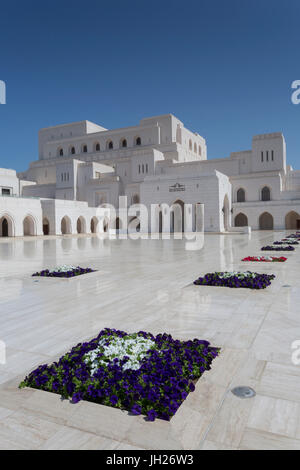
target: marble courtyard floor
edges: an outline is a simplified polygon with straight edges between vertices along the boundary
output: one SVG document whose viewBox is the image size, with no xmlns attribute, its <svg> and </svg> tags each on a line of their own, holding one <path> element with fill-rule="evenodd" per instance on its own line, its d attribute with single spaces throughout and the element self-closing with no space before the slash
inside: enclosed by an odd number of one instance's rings
<svg viewBox="0 0 300 470">
<path fill-rule="evenodd" d="M 239 234 L 206 235 L 204 249 L 200 251 L 186 251 L 182 240 L 101 240 L 94 236 L 75 236 L 0 240 L 0 339 L 6 343 L 7 363 L 0 366 L 0 449 L 300 449 L 300 366 L 293 365 L 291 343 L 300 338 L 300 247 L 293 253 L 274 253 L 288 257 L 287 263 L 241 263 L 242 257 L 267 253 L 260 252 L 260 247 L 282 238 L 286 232 L 265 232 L 253 232 L 251 236 Z M 144 330 L 155 334 L 167 332 L 180 339 L 205 339 L 222 348 L 221 355 L 214 360 L 212 370 L 204 374 L 170 422 L 158 420 L 152 423 L 123 411 L 87 402 L 71 404 L 57 395 L 33 389 L 17 389 L 18 384 L 26 374 L 41 363 L 51 362 L 79 342 L 93 337 L 106 326 L 132 332 Z M 191 285 L 192 281 L 206 272 L 218 270 L 248 270 L 276 274 L 270 287 L 261 291 L 198 286 Z M 78 264 L 98 269 L 96 273 L 69 280 L 31 278 L 32 272 L 60 264 Z M 249 385 L 257 391 L 254 399 L 239 399 L 230 392 L 235 385 Z"/>
</svg>

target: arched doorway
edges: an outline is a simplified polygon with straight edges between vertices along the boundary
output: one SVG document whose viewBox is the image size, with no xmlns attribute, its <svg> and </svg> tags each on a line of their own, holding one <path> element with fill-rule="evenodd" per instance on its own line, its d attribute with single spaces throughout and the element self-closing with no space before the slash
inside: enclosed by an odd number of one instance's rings
<svg viewBox="0 0 300 470">
<path fill-rule="evenodd" d="M 85 233 L 86 231 L 86 224 L 85 220 L 83 216 L 80 216 L 77 220 L 77 233 L 80 234 Z"/>
<path fill-rule="evenodd" d="M 300 216 L 297 212 L 293 211 L 290 211 L 285 217 L 285 228 L 289 230 L 298 229 L 300 229 Z"/>
<path fill-rule="evenodd" d="M 116 230 L 116 232 L 122 229 L 122 222 L 120 218 L 118 217 L 117 217 L 114 222 L 112 226 L 112 228 Z"/>
<path fill-rule="evenodd" d="M 227 193 L 224 198 L 223 209 L 222 207 L 223 215 L 223 221 L 224 229 L 226 232 L 229 228 L 229 199 L 227 195 Z"/>
<path fill-rule="evenodd" d="M 8 222 L 6 218 L 3 218 L 2 225 L 2 237 L 8 237 Z"/>
<path fill-rule="evenodd" d="M 35 222 L 32 216 L 26 216 L 24 220 L 23 221 L 23 232 L 24 236 L 32 236 L 36 235 L 36 231 Z"/>
<path fill-rule="evenodd" d="M 47 218 L 44 218 L 43 221 L 43 234 L 45 235 L 49 235 L 50 231 L 50 227 L 49 222 Z"/>
<path fill-rule="evenodd" d="M 159 233 L 162 233 L 163 221 L 162 215 L 162 211 L 160 209 L 159 214 Z"/>
<path fill-rule="evenodd" d="M 240 214 L 236 215 L 234 222 L 235 222 L 235 227 L 241 227 L 248 226 L 248 219 L 246 215 L 242 213 L 238 213 Z"/>
<path fill-rule="evenodd" d="M 259 229 L 262 230 L 273 230 L 273 217 L 270 213 L 266 212 L 265 212 L 261 214 L 259 218 Z"/>
<path fill-rule="evenodd" d="M 70 218 L 68 216 L 64 216 L 61 221 L 61 233 L 64 234 L 70 234 L 72 233 L 71 222 Z"/>
<path fill-rule="evenodd" d="M 171 233 L 176 232 L 184 232 L 184 202 L 181 200 L 177 200 L 172 204 L 171 208 L 170 221 L 170 231 Z"/>
<path fill-rule="evenodd" d="M 98 218 L 94 216 L 91 220 L 91 233 L 97 233 L 98 223 L 99 223 Z"/>
<path fill-rule="evenodd" d="M 106 216 L 103 221 L 103 231 L 106 232 L 108 231 L 109 227 L 109 220 Z"/>
<path fill-rule="evenodd" d="M 137 217 L 132 217 L 129 222 L 128 227 L 129 231 L 140 232 L 140 219 Z"/>
<path fill-rule="evenodd" d="M 11 217 L 7 216 L 9 215 L 5 215 L 1 218 L 0 219 L 0 236 L 5 237 L 10 237 L 14 236 L 14 223 Z"/>
</svg>

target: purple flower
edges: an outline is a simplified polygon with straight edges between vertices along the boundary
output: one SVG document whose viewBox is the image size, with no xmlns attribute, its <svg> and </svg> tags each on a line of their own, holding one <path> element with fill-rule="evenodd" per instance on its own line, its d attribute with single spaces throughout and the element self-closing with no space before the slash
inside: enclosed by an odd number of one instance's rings
<svg viewBox="0 0 300 470">
<path fill-rule="evenodd" d="M 141 406 L 136 404 L 132 406 L 131 410 L 132 414 L 136 415 L 140 415 L 142 412 Z"/>
<path fill-rule="evenodd" d="M 147 417 L 148 421 L 154 421 L 157 416 L 158 416 L 157 412 L 153 409 L 149 410 L 147 413 Z"/>
<path fill-rule="evenodd" d="M 115 405 L 118 401 L 118 397 L 116 395 L 112 395 L 110 398 L 110 403 L 111 401 L 112 405 Z"/>
</svg>

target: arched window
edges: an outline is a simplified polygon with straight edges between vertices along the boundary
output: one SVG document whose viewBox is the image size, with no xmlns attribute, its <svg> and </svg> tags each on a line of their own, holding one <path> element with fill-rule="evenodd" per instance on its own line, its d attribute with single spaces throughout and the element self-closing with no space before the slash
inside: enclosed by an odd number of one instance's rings
<svg viewBox="0 0 300 470">
<path fill-rule="evenodd" d="M 245 202 L 245 190 L 243 188 L 239 188 L 237 192 L 237 202 Z"/>
<path fill-rule="evenodd" d="M 198 152 L 201 157 L 202 151 L 201 150 L 201 146 L 198 147 Z"/>
<path fill-rule="evenodd" d="M 63 156 L 63 150 L 61 147 L 59 150 L 59 156 Z"/>
<path fill-rule="evenodd" d="M 111 140 L 107 142 L 107 148 L 109 149 L 113 149 L 113 143 Z"/>
<path fill-rule="evenodd" d="M 95 151 L 98 151 L 96 152 L 100 151 L 100 144 L 97 142 L 95 145 Z"/>
<path fill-rule="evenodd" d="M 137 146 L 141 145 L 141 138 L 139 137 L 137 137 L 135 143 Z"/>
<path fill-rule="evenodd" d="M 85 143 L 82 147 L 82 149 L 83 153 L 87 153 L 87 146 Z"/>
<path fill-rule="evenodd" d="M 73 145 L 71 148 L 71 154 L 75 154 L 75 148 Z"/>
<path fill-rule="evenodd" d="M 264 201 L 270 201 L 271 197 L 270 196 L 270 189 L 266 186 L 264 187 L 263 188 L 261 192 L 261 200 Z"/>
<path fill-rule="evenodd" d="M 189 140 L 189 149 L 192 150 L 192 142 L 193 141 Z"/>
<path fill-rule="evenodd" d="M 195 142 L 194 145 L 194 152 L 197 153 L 197 146 Z"/>
<path fill-rule="evenodd" d="M 127 140 L 126 139 L 122 139 L 121 142 L 121 147 L 125 148 L 126 146 L 127 148 Z"/>
</svg>

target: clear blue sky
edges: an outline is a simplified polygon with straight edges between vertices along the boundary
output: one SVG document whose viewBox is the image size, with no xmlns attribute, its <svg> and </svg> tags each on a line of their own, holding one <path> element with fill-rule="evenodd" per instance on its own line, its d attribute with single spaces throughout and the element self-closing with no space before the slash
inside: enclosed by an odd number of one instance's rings
<svg viewBox="0 0 300 470">
<path fill-rule="evenodd" d="M 300 0 L 156 0 L 38 1 L 3 1 L 0 10 L 0 80 L 5 80 L 7 87 L 7 105 L 0 105 L 0 166 L 25 170 L 29 162 L 37 159 L 37 133 L 39 128 L 86 119 L 93 121 L 108 128 L 136 125 L 141 118 L 159 114 L 172 113 L 182 120 L 189 129 L 199 132 L 207 141 L 209 158 L 228 156 L 230 152 L 251 148 L 251 135 L 282 130 L 286 138 L 289 163 L 300 170 L 300 107 L 291 103 L 291 83 L 300 78 Z"/>
</svg>

